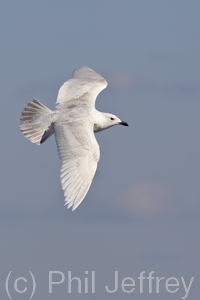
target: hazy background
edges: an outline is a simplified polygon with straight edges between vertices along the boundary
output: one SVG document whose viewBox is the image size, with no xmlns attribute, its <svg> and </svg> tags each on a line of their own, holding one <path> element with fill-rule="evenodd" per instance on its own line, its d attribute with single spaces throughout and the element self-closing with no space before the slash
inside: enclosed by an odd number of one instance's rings
<svg viewBox="0 0 200 300">
<path fill-rule="evenodd" d="M 21 276 L 31 279 L 27 271 L 32 271 L 36 279 L 37 289 L 33 299 L 183 299 L 185 292 L 180 277 L 184 277 L 187 287 L 191 278 L 195 277 L 187 299 L 198 299 L 200 278 L 199 274 L 200 168 L 199 152 L 200 148 L 200 33 L 200 2 L 196 0 L 165 1 L 159 0 L 91 1 L 40 1 L 0 1 L 0 110 L 1 116 L 0 169 L 1 192 L 0 217 L 0 294 L 2 299 L 8 299 L 4 286 L 6 277 L 11 270 L 10 293 L 13 299 L 29 299 L 31 292 L 29 281 L 27 294 L 17 294 L 13 287 L 14 280 Z M 50 108 L 54 108 L 58 89 L 62 83 L 71 77 L 72 71 L 83 65 L 88 65 L 107 79 L 109 86 L 98 96 L 97 109 L 113 113 L 129 123 L 129 127 L 117 126 L 96 135 L 101 149 L 101 158 L 96 175 L 89 192 L 82 204 L 73 213 L 65 207 L 59 176 L 60 163 L 54 137 L 38 147 L 25 139 L 20 133 L 19 122 L 21 111 L 32 98 L 37 98 Z M 89 271 L 89 279 L 92 270 L 96 271 L 96 294 L 77 294 L 76 282 L 70 295 L 67 290 L 67 271 L 71 271 L 73 276 L 78 276 L 84 281 L 85 271 Z M 128 295 L 120 291 L 113 294 L 105 293 L 104 285 L 114 288 L 114 271 L 119 271 L 120 280 L 128 276 L 136 280 L 136 290 Z M 148 293 L 148 282 L 144 280 L 144 293 L 140 294 L 138 277 L 141 271 L 149 272 L 154 271 L 154 276 L 164 277 L 159 294 L 155 294 L 155 279 L 152 294 Z M 53 294 L 48 293 L 48 271 L 62 271 L 66 276 L 66 282 L 53 288 Z M 175 277 L 181 282 L 178 293 L 171 294 L 166 291 L 164 283 L 168 277 Z M 21 281 L 18 286 L 22 289 L 27 285 Z M 62 279 L 58 275 L 55 280 Z"/>
</svg>

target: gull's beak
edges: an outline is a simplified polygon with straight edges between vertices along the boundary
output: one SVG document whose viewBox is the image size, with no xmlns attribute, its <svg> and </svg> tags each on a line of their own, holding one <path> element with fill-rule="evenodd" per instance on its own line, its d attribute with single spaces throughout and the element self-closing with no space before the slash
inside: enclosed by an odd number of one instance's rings
<svg viewBox="0 0 200 300">
<path fill-rule="evenodd" d="M 122 121 L 118 123 L 125 126 L 129 126 L 127 122 L 123 121 Z"/>
</svg>

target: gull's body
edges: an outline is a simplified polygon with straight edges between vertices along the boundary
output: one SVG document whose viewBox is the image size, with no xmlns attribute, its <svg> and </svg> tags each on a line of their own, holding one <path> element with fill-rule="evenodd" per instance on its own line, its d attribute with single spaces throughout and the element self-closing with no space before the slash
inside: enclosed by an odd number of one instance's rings
<svg viewBox="0 0 200 300">
<path fill-rule="evenodd" d="M 88 191 L 96 171 L 98 162 L 100 157 L 100 153 L 99 146 L 96 140 L 94 133 L 108 128 L 115 125 L 120 124 L 127 126 L 129 125 L 114 115 L 100 112 L 95 109 L 95 101 L 97 96 L 102 90 L 106 88 L 107 84 L 105 79 L 88 67 L 85 66 L 74 71 L 72 80 L 71 78 L 63 84 L 58 92 L 56 109 L 52 111 L 42 104 L 37 99 L 30 102 L 24 110 L 20 119 L 20 129 L 24 136 L 32 142 L 40 145 L 53 134 L 55 134 L 59 155 L 62 161 L 61 174 L 60 173 L 62 188 L 64 191 L 65 203 L 74 210 L 81 203 Z"/>
</svg>

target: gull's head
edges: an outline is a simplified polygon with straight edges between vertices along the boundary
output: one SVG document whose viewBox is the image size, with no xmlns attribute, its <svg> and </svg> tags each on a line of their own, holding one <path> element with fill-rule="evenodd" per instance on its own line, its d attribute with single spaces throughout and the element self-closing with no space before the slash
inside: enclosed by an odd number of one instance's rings
<svg viewBox="0 0 200 300">
<path fill-rule="evenodd" d="M 116 125 L 121 125 L 128 126 L 128 123 L 124 121 L 123 121 L 116 116 L 112 114 L 108 113 L 102 113 L 102 117 L 100 122 L 99 123 L 94 125 L 94 130 L 95 132 L 103 130 Z"/>
<path fill-rule="evenodd" d="M 128 126 L 128 122 L 127 124 L 126 122 L 121 120 L 116 116 L 112 114 L 107 114 L 109 113 L 105 114 L 107 127 L 110 127 L 116 125 L 121 125 Z"/>
</svg>

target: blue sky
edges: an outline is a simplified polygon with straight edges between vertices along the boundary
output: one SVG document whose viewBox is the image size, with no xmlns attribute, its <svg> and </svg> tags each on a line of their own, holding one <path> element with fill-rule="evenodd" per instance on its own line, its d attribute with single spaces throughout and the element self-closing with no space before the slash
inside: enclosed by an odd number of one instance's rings
<svg viewBox="0 0 200 300">
<path fill-rule="evenodd" d="M 199 235 L 200 162 L 199 158 L 200 140 L 199 136 L 200 88 L 200 75 L 199 1 L 148 1 L 52 1 L 31 1 L 2 1 L 0 10 L 1 66 L 0 79 L 1 145 L 0 176 L 1 186 L 0 221 L 1 253 L 0 292 L 6 298 L 4 283 L 9 271 L 13 270 L 13 277 L 27 276 L 29 269 L 36 276 L 37 290 L 33 299 L 77 299 L 77 293 L 68 294 L 65 284 L 57 286 L 52 294 L 48 293 L 48 270 L 72 271 L 73 276 L 83 277 L 85 271 L 96 270 L 96 294 L 81 294 L 81 299 L 116 299 L 137 297 L 137 299 L 181 299 L 185 293 L 182 287 L 172 295 L 162 286 L 159 294 L 149 294 L 147 288 L 142 295 L 137 288 L 133 293 L 125 294 L 121 291 L 114 294 L 106 293 L 102 286 L 112 281 L 114 271 L 118 270 L 121 277 L 138 277 L 141 271 L 154 271 L 157 276 L 183 278 L 189 283 L 191 276 L 195 277 L 187 299 L 196 299 L 198 291 L 199 272 L 198 268 L 200 244 Z M 32 98 L 36 98 L 50 108 L 54 108 L 58 89 L 62 83 L 71 77 L 72 71 L 83 65 L 88 65 L 108 80 L 108 88 L 98 96 L 96 105 L 99 110 L 113 113 L 129 123 L 129 128 L 117 126 L 96 135 L 101 151 L 101 157 L 96 175 L 89 192 L 82 204 L 73 213 L 65 208 L 59 177 L 60 162 L 57 153 L 54 137 L 39 147 L 25 140 L 19 130 L 19 118 L 22 110 Z M 26 294 L 17 294 L 12 287 L 13 299 L 28 299 Z"/>
</svg>

